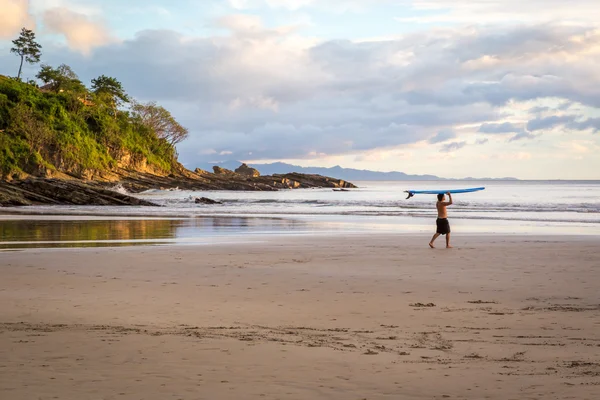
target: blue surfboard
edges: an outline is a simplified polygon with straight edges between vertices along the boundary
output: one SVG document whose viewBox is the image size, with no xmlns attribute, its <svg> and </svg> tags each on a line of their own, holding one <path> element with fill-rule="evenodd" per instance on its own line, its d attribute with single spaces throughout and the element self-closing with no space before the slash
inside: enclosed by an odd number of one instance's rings
<svg viewBox="0 0 600 400">
<path fill-rule="evenodd" d="M 407 200 L 417 194 L 442 194 L 449 193 L 453 194 L 462 193 L 469 193 L 484 190 L 486 187 L 479 187 L 475 188 L 460 189 L 440 190 L 409 190 L 405 191 L 408 195 Z"/>
</svg>

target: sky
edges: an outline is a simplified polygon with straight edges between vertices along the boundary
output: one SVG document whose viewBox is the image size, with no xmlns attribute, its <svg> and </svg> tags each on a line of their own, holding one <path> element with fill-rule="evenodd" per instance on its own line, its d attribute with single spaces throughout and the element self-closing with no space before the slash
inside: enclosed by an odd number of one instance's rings
<svg viewBox="0 0 600 400">
<path fill-rule="evenodd" d="M 155 101 L 169 110 L 190 132 L 189 138 L 177 146 L 181 161 L 188 169 L 205 162 L 236 160 L 258 163 L 282 161 L 304 166 L 331 166 L 456 177 L 516 177 L 524 179 L 600 179 L 600 2 L 594 0 L 131 0 L 0 0 L 0 74 L 16 76 L 19 60 L 8 51 L 22 26 L 34 29 L 43 48 L 42 62 L 54 66 L 69 64 L 85 84 L 102 73 L 120 79 L 128 93 L 140 102 Z M 33 79 L 39 69 L 39 65 L 24 68 L 24 77 Z"/>
</svg>

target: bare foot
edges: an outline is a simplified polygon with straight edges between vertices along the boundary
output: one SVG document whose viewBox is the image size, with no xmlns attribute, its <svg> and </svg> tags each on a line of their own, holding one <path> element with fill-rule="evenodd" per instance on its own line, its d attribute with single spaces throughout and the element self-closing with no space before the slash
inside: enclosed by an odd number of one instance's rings
<svg viewBox="0 0 600 400">
<path fill-rule="evenodd" d="M 429 244 L 430 248 L 434 249 L 435 248 L 433 244 L 430 242 Z"/>
<path fill-rule="evenodd" d="M 451 249 L 454 247 L 450 245 L 447 245 L 446 247 L 447 249 Z"/>
</svg>

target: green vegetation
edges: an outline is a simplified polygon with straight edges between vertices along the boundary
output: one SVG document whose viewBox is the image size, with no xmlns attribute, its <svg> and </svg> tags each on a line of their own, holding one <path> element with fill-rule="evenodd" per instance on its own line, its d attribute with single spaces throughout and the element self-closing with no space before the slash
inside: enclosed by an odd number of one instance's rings
<svg viewBox="0 0 600 400">
<path fill-rule="evenodd" d="M 87 90 L 73 70 L 68 66 L 64 64 L 60 65 L 57 69 L 50 66 L 42 64 L 40 72 L 35 76 L 46 85 L 47 89 L 58 93 L 64 91 L 70 91 L 78 93 L 86 93 Z"/>
<path fill-rule="evenodd" d="M 118 79 L 102 76 L 92 80 L 92 90 L 86 88 L 69 66 L 63 64 L 57 68 L 43 64 L 37 78 L 46 85 L 39 88 L 35 82 L 25 82 L 0 75 L 0 178 L 22 173 L 39 175 L 48 170 L 62 172 L 79 177 L 114 170 L 120 161 L 127 161 L 128 166 L 135 168 L 137 163 L 144 162 L 166 173 L 170 172 L 176 161 L 175 141 L 160 128 L 176 126 L 182 128 L 176 132 L 179 141 L 187 136 L 187 131 L 178 124 L 167 111 L 155 105 L 166 112 L 162 114 L 166 121 L 143 119 L 139 108 L 130 112 L 121 107 L 130 100 Z"/>
</svg>

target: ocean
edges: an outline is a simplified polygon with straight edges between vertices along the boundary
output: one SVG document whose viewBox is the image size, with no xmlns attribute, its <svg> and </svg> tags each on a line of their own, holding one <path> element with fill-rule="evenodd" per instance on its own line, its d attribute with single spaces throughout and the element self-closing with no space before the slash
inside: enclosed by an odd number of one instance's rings
<svg viewBox="0 0 600 400">
<path fill-rule="evenodd" d="M 440 189 L 454 189 L 485 186 L 486 191 L 454 195 L 454 204 L 451 209 L 451 217 L 461 219 L 473 219 L 553 222 L 600 223 L 600 181 L 577 182 L 509 181 L 467 181 L 429 182 L 355 182 L 359 188 L 346 192 L 337 192 L 330 189 L 313 189 L 271 192 L 231 192 L 215 191 L 197 192 L 175 191 L 150 191 L 143 193 L 139 197 L 164 205 L 167 212 L 181 212 L 193 215 L 207 214 L 212 215 L 336 215 L 426 217 L 435 215 L 435 195 L 418 195 L 406 201 L 405 190 Z M 203 196 L 223 202 L 222 206 L 201 207 L 195 204 L 194 198 Z"/>
<path fill-rule="evenodd" d="M 432 234 L 436 214 L 435 195 L 419 195 L 407 200 L 405 190 L 434 189 L 455 189 L 485 186 L 485 191 L 453 195 L 454 203 L 448 210 L 454 234 L 600 235 L 600 181 L 446 181 L 396 182 L 354 182 L 359 188 L 344 192 L 327 189 L 302 189 L 273 192 L 259 192 L 152 190 L 135 195 L 161 205 L 156 207 L 38 206 L 0 209 L 0 247 L 8 247 L 29 242 L 66 245 L 69 241 L 76 247 L 82 242 L 111 244 L 118 243 L 211 243 L 216 238 L 255 235 L 363 233 Z M 224 203 L 219 205 L 199 205 L 193 200 L 198 197 L 207 197 Z M 26 217 L 23 213 L 35 214 Z"/>
</svg>

